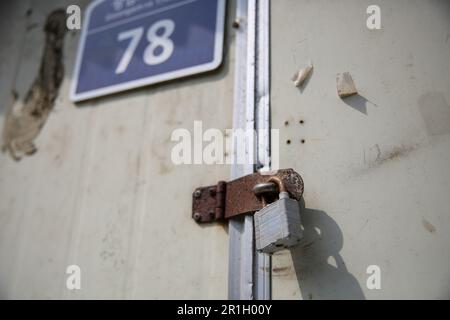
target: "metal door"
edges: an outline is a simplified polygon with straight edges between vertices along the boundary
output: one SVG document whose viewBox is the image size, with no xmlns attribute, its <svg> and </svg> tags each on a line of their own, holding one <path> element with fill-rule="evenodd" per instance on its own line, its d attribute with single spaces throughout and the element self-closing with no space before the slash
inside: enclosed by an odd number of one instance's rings
<svg viewBox="0 0 450 320">
<path fill-rule="evenodd" d="M 199 299 L 227 297 L 228 243 L 227 227 L 222 225 L 198 226 L 191 217 L 192 192 L 197 186 L 210 184 L 230 176 L 230 167 L 223 165 L 176 165 L 171 161 L 172 131 L 182 127 L 192 132 L 195 120 L 203 121 L 203 129 L 214 128 L 224 130 L 232 127 L 234 79 L 233 54 L 233 33 L 227 21 L 223 65 L 217 70 L 204 75 L 187 78 L 100 98 L 75 105 L 69 101 L 71 78 L 80 32 L 72 31 L 66 34 L 64 48 L 64 78 L 53 110 L 36 140 L 37 153 L 14 162 L 6 153 L 0 156 L 0 297 L 5 298 L 100 298 Z M 1 124 L 6 118 L 12 89 L 16 90 L 22 100 L 36 75 L 42 58 L 44 33 L 42 29 L 46 16 L 57 8 L 66 8 L 74 1 L 21 1 L 2 3 L 0 24 L 3 30 L 9 30 L 1 40 Z M 81 290 L 67 290 L 68 265 L 78 265 L 81 270 Z M 89 1 L 78 1 L 83 11 Z M 234 2 L 228 1 L 227 10 L 233 10 Z"/>
<path fill-rule="evenodd" d="M 273 298 L 336 299 L 449 298 L 450 253 L 448 249 L 450 220 L 449 212 L 450 164 L 450 23 L 450 3 L 446 1 L 309 1 L 271 1 L 271 94 L 272 128 L 280 128 L 280 167 L 293 167 L 305 180 L 304 207 L 302 214 L 306 237 L 303 245 L 292 251 L 283 251 L 273 257 Z M 360 95 L 341 100 L 336 92 L 336 74 L 349 71 Z M 293 74 L 312 61 L 314 71 L 302 88 L 296 88 L 291 80 Z M 367 28 L 368 6 L 377 4 L 381 12 L 381 30 Z M 369 278 L 378 266 L 381 275 L 380 288 L 372 288 Z"/>
</svg>

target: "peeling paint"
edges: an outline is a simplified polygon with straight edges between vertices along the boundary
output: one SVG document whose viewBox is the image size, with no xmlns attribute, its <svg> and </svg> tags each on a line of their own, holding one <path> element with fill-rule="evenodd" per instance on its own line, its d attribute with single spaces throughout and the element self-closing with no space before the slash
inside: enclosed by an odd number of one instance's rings
<svg viewBox="0 0 450 320">
<path fill-rule="evenodd" d="M 312 62 L 309 62 L 309 64 L 303 68 L 296 72 L 292 78 L 292 82 L 293 81 L 295 86 L 299 88 L 302 87 L 305 82 L 307 78 L 309 78 L 313 70 L 313 66 Z"/>
<path fill-rule="evenodd" d="M 344 99 L 344 98 L 358 94 L 354 81 L 352 77 L 349 72 L 343 72 L 345 73 L 341 73 L 337 74 L 336 80 L 337 84 L 337 91 L 340 98 Z"/>
<path fill-rule="evenodd" d="M 38 75 L 23 101 L 19 99 L 16 93 L 13 93 L 13 102 L 6 115 L 3 132 L 2 151 L 8 151 L 12 158 L 17 161 L 21 159 L 24 155 L 31 155 L 37 151 L 34 141 L 39 134 L 53 108 L 64 75 L 63 56 L 63 50 L 64 38 L 66 31 L 65 23 L 66 17 L 64 10 L 56 10 L 49 15 L 44 26 L 45 38 L 45 43 L 44 50 Z"/>
</svg>

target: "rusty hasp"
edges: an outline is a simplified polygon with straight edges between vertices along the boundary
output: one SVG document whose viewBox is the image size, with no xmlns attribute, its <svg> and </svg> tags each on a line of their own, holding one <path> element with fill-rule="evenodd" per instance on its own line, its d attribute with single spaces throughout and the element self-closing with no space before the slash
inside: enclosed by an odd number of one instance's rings
<svg viewBox="0 0 450 320">
<path fill-rule="evenodd" d="M 256 173 L 239 178 L 229 182 L 219 181 L 217 185 L 197 188 L 193 194 L 192 217 L 197 223 L 208 223 L 222 220 L 226 220 L 242 214 L 252 214 L 256 211 L 260 210 L 263 206 L 262 198 L 256 195 L 254 188 L 257 185 L 261 185 L 265 194 L 264 198 L 267 201 L 275 200 L 279 192 L 275 184 L 271 193 L 269 188 L 267 188 L 270 178 L 275 176 L 282 180 L 290 197 L 297 200 L 301 199 L 303 193 L 304 187 L 303 181 L 300 175 L 292 169 L 280 169 L 282 170 L 260 173 Z"/>
</svg>

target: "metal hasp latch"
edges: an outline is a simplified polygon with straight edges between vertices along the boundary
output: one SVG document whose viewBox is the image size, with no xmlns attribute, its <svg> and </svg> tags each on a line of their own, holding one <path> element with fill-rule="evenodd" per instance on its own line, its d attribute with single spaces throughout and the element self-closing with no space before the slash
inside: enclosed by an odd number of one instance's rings
<svg viewBox="0 0 450 320">
<path fill-rule="evenodd" d="M 278 195 L 278 185 L 268 182 L 271 177 L 278 177 L 283 183 L 290 197 L 298 201 L 302 198 L 304 187 L 303 181 L 300 175 L 292 169 L 280 169 L 282 170 L 260 173 L 256 173 L 245 176 L 229 182 L 219 181 L 217 185 L 197 188 L 193 194 L 192 218 L 198 223 L 209 223 L 228 219 L 245 214 L 251 214 L 263 208 L 265 204 L 263 202 L 270 202 L 276 200 Z M 255 186 L 259 186 L 260 190 L 255 190 Z M 264 198 L 257 195 L 264 194 Z"/>
</svg>

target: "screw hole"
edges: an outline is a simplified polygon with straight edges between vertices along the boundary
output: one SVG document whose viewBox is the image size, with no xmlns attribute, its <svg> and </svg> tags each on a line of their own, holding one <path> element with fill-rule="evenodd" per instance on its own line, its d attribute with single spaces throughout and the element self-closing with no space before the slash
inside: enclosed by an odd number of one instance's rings
<svg viewBox="0 0 450 320">
<path fill-rule="evenodd" d="M 301 143 L 304 144 L 305 143 L 305 139 L 301 139 Z"/>
<path fill-rule="evenodd" d="M 300 124 L 304 124 L 304 120 L 300 120 L 299 122 Z"/>
<path fill-rule="evenodd" d="M 291 144 L 291 140 L 287 140 L 286 142 L 289 146 Z"/>
<path fill-rule="evenodd" d="M 288 126 L 289 125 L 289 121 L 286 120 L 284 123 L 285 126 Z"/>
</svg>

